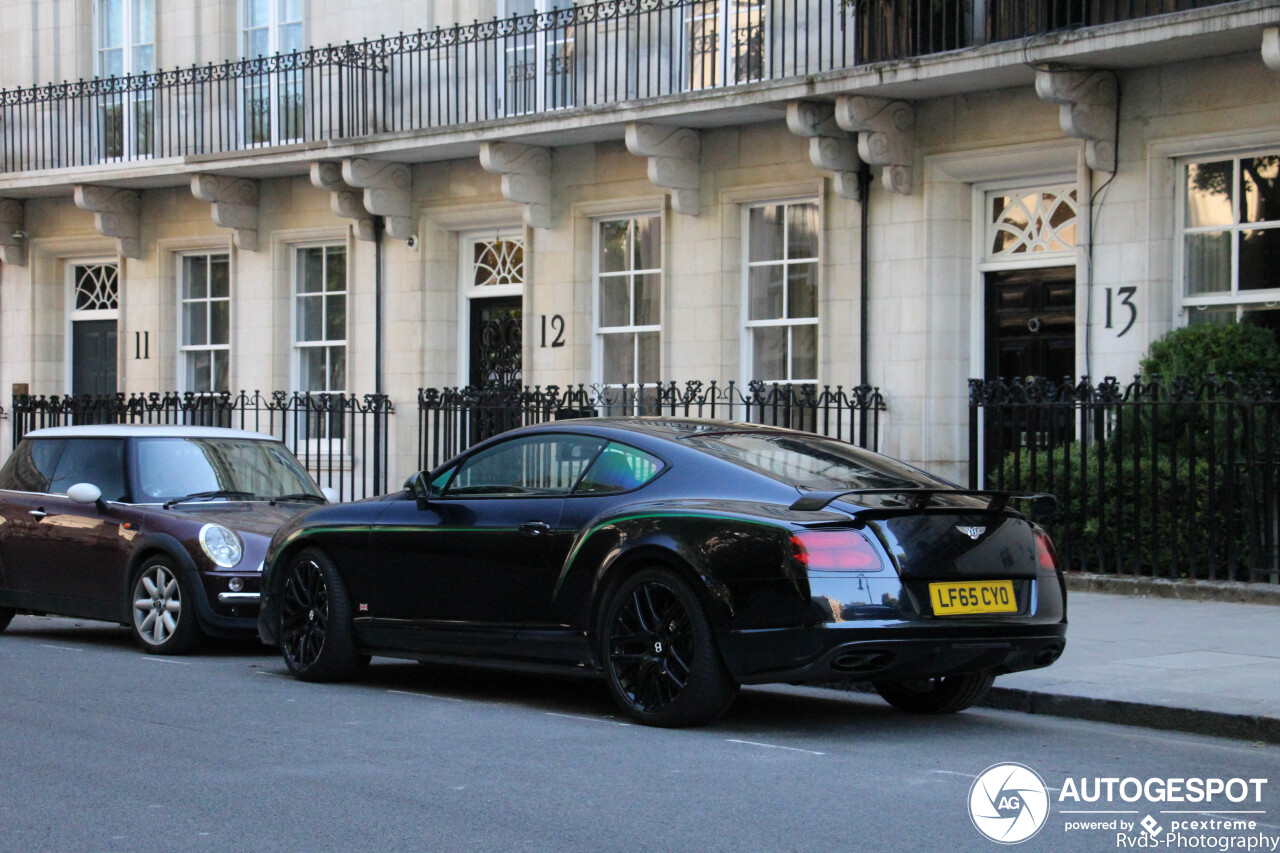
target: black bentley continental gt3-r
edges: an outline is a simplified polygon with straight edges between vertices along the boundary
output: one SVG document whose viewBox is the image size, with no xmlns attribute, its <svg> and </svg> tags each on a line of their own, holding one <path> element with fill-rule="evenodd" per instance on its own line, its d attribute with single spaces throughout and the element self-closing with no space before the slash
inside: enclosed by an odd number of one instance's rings
<svg viewBox="0 0 1280 853">
<path fill-rule="evenodd" d="M 514 430 L 478 445 L 435 470 L 414 475 L 401 492 L 370 500 L 314 509 L 282 526 L 268 547 L 259 621 L 260 638 L 280 645 L 289 671 L 308 681 L 348 679 L 374 655 L 603 677 L 624 712 L 641 723 L 670 726 L 708 723 L 729 708 L 741 684 L 869 681 L 888 702 L 903 710 L 926 713 L 959 712 L 979 699 L 997 675 L 1050 665 L 1066 645 L 1065 584 L 1048 536 L 1013 506 L 1022 495 L 968 491 L 890 458 L 812 434 L 755 425 L 700 420 L 611 418 L 567 421 Z"/>
</svg>

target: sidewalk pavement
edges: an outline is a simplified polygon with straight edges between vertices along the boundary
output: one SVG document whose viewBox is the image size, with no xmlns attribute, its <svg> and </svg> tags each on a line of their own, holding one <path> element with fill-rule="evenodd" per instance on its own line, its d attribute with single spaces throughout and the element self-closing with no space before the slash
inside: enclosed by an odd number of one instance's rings
<svg viewBox="0 0 1280 853">
<path fill-rule="evenodd" d="M 1136 595 L 1073 591 L 1069 592 L 1067 647 L 1060 660 L 1048 668 L 1000 676 L 982 706 L 1280 744 L 1280 606 L 1207 600 L 1184 600 Z"/>
</svg>

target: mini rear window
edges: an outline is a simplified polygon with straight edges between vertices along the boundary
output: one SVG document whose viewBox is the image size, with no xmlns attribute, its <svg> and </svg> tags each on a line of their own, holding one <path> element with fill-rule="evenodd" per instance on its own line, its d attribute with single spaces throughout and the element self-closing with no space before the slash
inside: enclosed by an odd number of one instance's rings
<svg viewBox="0 0 1280 853">
<path fill-rule="evenodd" d="M 812 490 L 876 489 L 888 488 L 947 487 L 953 485 L 905 464 L 842 442 L 819 436 L 800 437 L 784 433 L 742 432 L 694 435 L 682 440 L 683 444 L 758 472 L 781 482 Z"/>
</svg>

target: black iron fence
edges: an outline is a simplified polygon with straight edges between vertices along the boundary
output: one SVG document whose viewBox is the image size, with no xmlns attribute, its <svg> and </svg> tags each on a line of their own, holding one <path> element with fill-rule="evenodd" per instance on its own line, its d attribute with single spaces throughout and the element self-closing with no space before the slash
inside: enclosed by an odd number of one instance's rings
<svg viewBox="0 0 1280 853">
<path fill-rule="evenodd" d="M 227 427 L 267 433 L 283 440 L 322 487 L 334 488 L 341 500 L 351 500 L 388 492 L 388 424 L 394 407 L 385 395 L 326 394 L 277 391 L 267 394 L 242 392 L 204 394 L 167 392 L 146 394 L 15 396 L 12 405 L 13 440 L 15 444 L 29 431 L 50 426 L 115 424 L 167 424 Z"/>
<path fill-rule="evenodd" d="M 420 389 L 418 399 L 419 468 L 431 469 L 479 441 L 518 426 L 584 417 L 643 415 L 731 420 L 773 425 L 807 431 L 876 449 L 879 443 L 880 416 L 886 407 L 879 389 L 861 385 L 851 389 L 751 382 L 744 390 L 732 382 L 723 385 L 690 381 L 681 385 L 675 382 L 630 386 L 550 386 L 523 389 L 507 387 Z"/>
<path fill-rule="evenodd" d="M 1124 387 L 1111 377 L 1099 384 L 970 380 L 969 487 L 1047 491 L 1059 496 L 1059 513 L 1046 524 L 1067 567 L 1080 570 L 1171 578 L 1280 582 L 1280 386 L 1268 378 L 1239 383 L 1230 377 L 1195 385 L 1182 376 L 1167 382 L 1136 380 Z"/>
<path fill-rule="evenodd" d="M 541 12 L 216 64 L 0 91 L 0 167 L 7 172 L 188 156 L 418 130 L 808 75 L 867 63 L 926 54 L 1075 25 L 1106 22 L 1221 3 L 1228 0 L 995 0 L 980 5 L 968 0 L 759 0 L 730 4 L 721 0 L 602 0 Z"/>
</svg>

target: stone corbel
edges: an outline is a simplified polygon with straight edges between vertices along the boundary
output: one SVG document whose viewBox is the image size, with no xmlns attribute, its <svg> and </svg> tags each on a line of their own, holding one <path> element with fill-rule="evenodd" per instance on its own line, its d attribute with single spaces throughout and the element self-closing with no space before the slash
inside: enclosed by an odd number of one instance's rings
<svg viewBox="0 0 1280 853">
<path fill-rule="evenodd" d="M 234 243 L 240 250 L 258 251 L 258 183 L 253 180 L 212 175 L 194 175 L 191 180 L 191 188 L 194 198 L 211 203 L 211 218 L 216 225 L 234 230 Z"/>
<path fill-rule="evenodd" d="M 856 139 L 850 136 L 840 127 L 835 118 L 835 107 L 830 103 L 810 101 L 795 101 L 789 103 L 787 109 L 787 125 L 793 134 L 810 139 L 809 154 L 812 164 L 820 170 L 833 173 L 833 183 L 836 194 L 843 198 L 860 202 L 861 196 L 858 173 L 863 163 L 858 155 Z"/>
<path fill-rule="evenodd" d="M 480 163 L 486 171 L 501 175 L 501 190 L 503 197 L 509 201 L 525 204 L 524 221 L 532 228 L 551 228 L 551 152 L 549 148 L 506 142 L 486 142 L 481 144 Z"/>
<path fill-rule="evenodd" d="M 407 240 L 415 235 L 412 213 L 412 175 L 410 167 L 406 164 L 360 158 L 355 158 L 342 161 L 342 179 L 348 186 L 363 189 L 363 207 L 371 214 L 383 216 L 387 235 L 396 239 Z"/>
<path fill-rule="evenodd" d="M 121 256 L 133 259 L 141 259 L 140 193 L 136 191 L 96 185 L 79 184 L 74 187 L 74 202 L 79 208 L 95 213 L 95 228 L 100 235 L 115 238 L 118 252 Z"/>
<path fill-rule="evenodd" d="M 700 137 L 697 131 L 684 128 L 633 122 L 626 125 L 625 138 L 627 149 L 634 155 L 648 158 L 647 173 L 649 180 L 655 187 L 672 190 L 672 208 L 679 213 L 697 217 L 700 206 Z"/>
<path fill-rule="evenodd" d="M 372 215 L 364 206 L 363 191 L 351 187 L 342 179 L 342 163 L 330 161 L 312 162 L 310 169 L 310 179 L 314 187 L 330 192 L 330 208 L 335 215 L 354 220 L 352 226 L 357 239 L 370 242 L 375 240 L 375 230 Z"/>
<path fill-rule="evenodd" d="M 855 95 L 838 97 L 835 114 L 838 125 L 846 131 L 858 134 L 858 153 L 862 160 L 872 166 L 882 167 L 881 180 L 888 192 L 905 195 L 912 193 L 912 169 L 915 151 L 914 138 L 914 107 L 905 101 Z"/>
<path fill-rule="evenodd" d="M 1269 27 L 1264 30 L 1262 45 L 1262 56 L 1265 66 L 1274 71 L 1280 71 L 1280 27 Z"/>
<path fill-rule="evenodd" d="M 27 238 L 24 231 L 25 213 L 23 202 L 16 199 L 2 198 L 0 202 L 0 261 L 7 265 L 25 266 L 27 262 Z"/>
<path fill-rule="evenodd" d="M 1059 120 L 1062 131 L 1066 136 L 1085 140 L 1085 161 L 1092 170 L 1115 173 L 1116 169 L 1116 152 L 1115 147 L 1118 89 L 1117 75 L 1109 71 L 1039 70 L 1036 76 L 1036 93 L 1043 100 L 1060 105 Z"/>
</svg>

